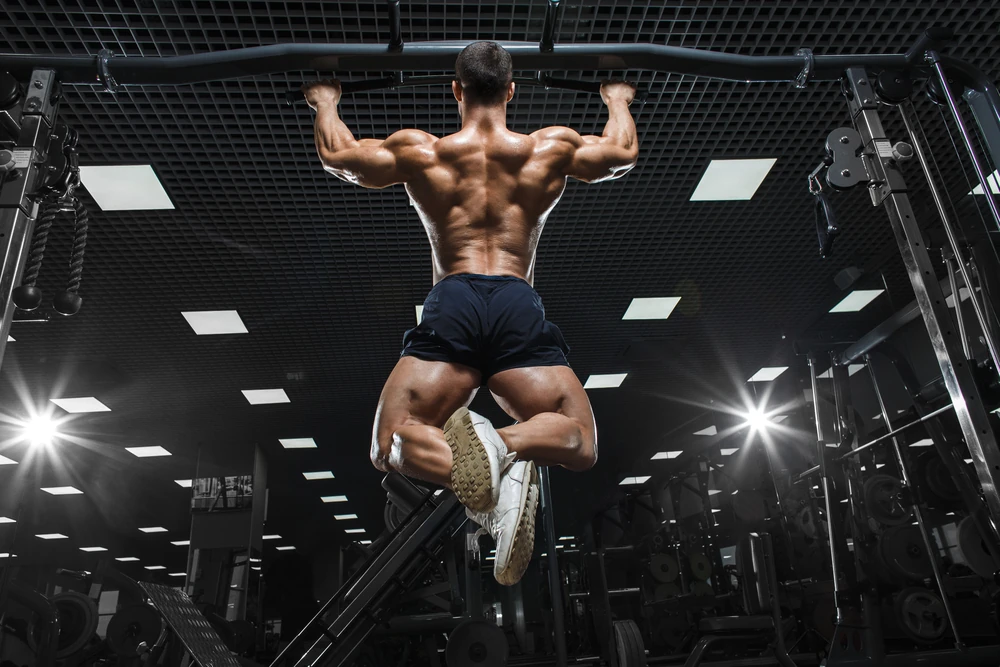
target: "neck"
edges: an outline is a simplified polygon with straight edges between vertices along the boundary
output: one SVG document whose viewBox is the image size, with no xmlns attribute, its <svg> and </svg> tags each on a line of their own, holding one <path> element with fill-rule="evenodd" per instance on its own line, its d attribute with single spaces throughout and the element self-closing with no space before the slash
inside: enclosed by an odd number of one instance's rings
<svg viewBox="0 0 1000 667">
<path fill-rule="evenodd" d="M 506 128 L 506 105 L 493 105 L 489 106 L 477 105 L 467 105 L 463 107 L 462 118 L 462 125 L 463 129 L 472 127 L 483 129 L 500 127 L 501 128 Z"/>
</svg>

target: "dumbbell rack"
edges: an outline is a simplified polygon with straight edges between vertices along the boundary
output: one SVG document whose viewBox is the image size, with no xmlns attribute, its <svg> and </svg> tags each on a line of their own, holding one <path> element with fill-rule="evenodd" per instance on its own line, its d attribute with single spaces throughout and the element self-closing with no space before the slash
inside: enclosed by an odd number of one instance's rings
<svg viewBox="0 0 1000 667">
<path fill-rule="evenodd" d="M 431 565 L 439 560 L 444 547 L 462 530 L 465 523 L 464 508 L 452 493 L 447 492 L 437 497 L 429 492 L 391 534 L 382 549 L 373 555 L 334 595 L 271 664 L 271 667 L 293 664 L 297 667 L 340 666 L 351 660 L 365 640 L 377 626 L 388 620 L 388 613 L 395 600 L 420 582 Z M 320 635 L 299 658 L 302 646 L 318 631 Z"/>
</svg>

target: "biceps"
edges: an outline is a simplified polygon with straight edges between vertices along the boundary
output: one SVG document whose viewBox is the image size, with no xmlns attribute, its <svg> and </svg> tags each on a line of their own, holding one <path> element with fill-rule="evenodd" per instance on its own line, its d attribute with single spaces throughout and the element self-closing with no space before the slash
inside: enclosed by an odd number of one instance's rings
<svg viewBox="0 0 1000 667">
<path fill-rule="evenodd" d="M 380 140 L 362 140 L 354 147 L 322 156 L 325 169 L 345 180 L 368 188 L 382 188 L 402 182 L 398 167 L 396 156 L 390 151 L 384 148 Z"/>
</svg>

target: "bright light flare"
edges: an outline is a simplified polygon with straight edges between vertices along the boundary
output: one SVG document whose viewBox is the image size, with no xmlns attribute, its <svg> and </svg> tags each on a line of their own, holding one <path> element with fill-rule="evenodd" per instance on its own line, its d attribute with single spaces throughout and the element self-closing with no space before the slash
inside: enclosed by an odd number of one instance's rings
<svg viewBox="0 0 1000 667">
<path fill-rule="evenodd" d="M 745 416 L 746 420 L 745 425 L 750 427 L 752 431 L 764 431 L 775 423 L 771 421 L 769 414 L 757 407 L 754 407 L 749 410 Z"/>
<path fill-rule="evenodd" d="M 36 445 L 46 447 L 50 446 L 60 434 L 59 434 L 57 422 L 48 415 L 40 414 L 32 417 L 26 422 L 23 423 L 22 431 L 24 439 L 28 441 L 32 446 Z"/>
</svg>

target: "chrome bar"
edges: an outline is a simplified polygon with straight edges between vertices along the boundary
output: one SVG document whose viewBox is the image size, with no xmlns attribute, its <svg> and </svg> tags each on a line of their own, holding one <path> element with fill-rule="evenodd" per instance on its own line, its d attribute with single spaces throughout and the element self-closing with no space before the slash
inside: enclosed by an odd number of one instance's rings
<svg viewBox="0 0 1000 667">
<path fill-rule="evenodd" d="M 904 425 L 868 442 L 864 445 L 859 447 L 836 458 L 835 461 L 840 461 L 856 455 L 865 450 L 910 428 L 953 409 L 953 404 L 948 404 L 929 413 L 918 419 Z M 804 476 L 814 469 L 809 469 L 799 477 Z"/>
</svg>

